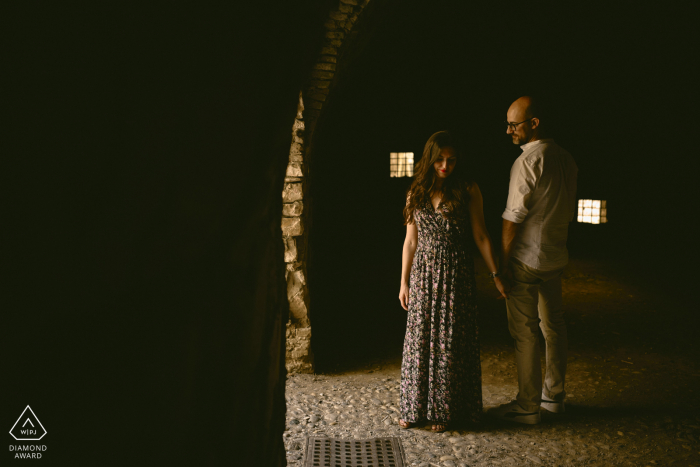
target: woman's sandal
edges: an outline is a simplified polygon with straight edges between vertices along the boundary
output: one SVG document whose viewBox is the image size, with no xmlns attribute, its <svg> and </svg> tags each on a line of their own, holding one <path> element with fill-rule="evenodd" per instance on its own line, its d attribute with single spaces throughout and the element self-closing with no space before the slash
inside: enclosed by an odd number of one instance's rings
<svg viewBox="0 0 700 467">
<path fill-rule="evenodd" d="M 440 433 L 444 432 L 448 429 L 447 424 L 446 422 L 434 422 L 431 427 L 431 431 L 435 433 Z"/>
<path fill-rule="evenodd" d="M 398 423 L 401 428 L 405 429 L 412 428 L 415 424 L 411 422 L 407 422 L 401 419 L 400 419 Z"/>
</svg>

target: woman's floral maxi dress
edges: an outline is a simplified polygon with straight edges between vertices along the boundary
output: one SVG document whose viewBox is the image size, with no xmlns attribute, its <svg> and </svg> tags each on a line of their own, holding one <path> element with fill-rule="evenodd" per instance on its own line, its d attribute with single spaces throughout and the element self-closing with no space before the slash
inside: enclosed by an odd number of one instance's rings
<svg viewBox="0 0 700 467">
<path fill-rule="evenodd" d="M 443 206 L 435 210 L 429 200 L 421 207 L 417 207 L 413 216 L 418 232 L 418 241 L 410 274 L 408 315 L 402 361 L 400 409 L 403 421 L 414 422 L 426 419 L 435 422 L 453 422 L 457 420 L 478 421 L 482 410 L 481 372 L 475 297 L 474 262 L 466 247 L 471 239 L 471 231 L 468 222 L 457 223 L 447 220 L 442 214 Z"/>
</svg>

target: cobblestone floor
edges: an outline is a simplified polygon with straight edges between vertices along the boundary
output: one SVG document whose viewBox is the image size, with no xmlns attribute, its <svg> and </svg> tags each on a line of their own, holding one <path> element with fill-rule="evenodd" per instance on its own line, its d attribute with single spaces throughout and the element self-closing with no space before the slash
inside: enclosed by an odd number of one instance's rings
<svg viewBox="0 0 700 467">
<path fill-rule="evenodd" d="M 610 265 L 604 269 L 599 262 L 573 261 L 564 276 L 564 291 L 570 337 L 566 414 L 551 414 L 542 410 L 542 424 L 531 426 L 507 423 L 491 419 L 486 414 L 480 426 L 456 426 L 441 434 L 430 433 L 429 426 L 403 430 L 398 427 L 398 388 L 400 376 L 400 349 L 393 355 L 353 364 L 332 373 L 309 375 L 290 375 L 287 384 L 287 427 L 284 436 L 289 466 L 302 466 L 304 439 L 309 435 L 356 439 L 383 436 L 400 436 L 406 449 L 408 465 L 424 467 L 487 466 L 700 466 L 700 407 L 697 396 L 700 391 L 700 374 L 696 339 L 697 321 L 680 298 L 668 296 L 644 281 L 634 279 L 634 272 Z M 517 392 L 512 342 L 507 332 L 503 302 L 494 300 L 487 280 L 479 276 L 481 325 L 483 390 L 485 409 L 514 399 Z"/>
</svg>

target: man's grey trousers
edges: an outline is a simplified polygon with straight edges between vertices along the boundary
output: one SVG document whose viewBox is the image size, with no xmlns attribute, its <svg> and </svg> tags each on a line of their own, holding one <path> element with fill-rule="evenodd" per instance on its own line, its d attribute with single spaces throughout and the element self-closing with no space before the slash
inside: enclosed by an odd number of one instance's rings
<svg viewBox="0 0 700 467">
<path fill-rule="evenodd" d="M 564 390 L 568 347 L 567 331 L 562 308 L 562 291 L 561 276 L 564 268 L 551 271 L 541 271 L 528 266 L 517 260 L 511 259 L 510 266 L 514 283 L 506 302 L 510 334 L 514 339 L 519 388 L 517 402 L 525 410 L 535 412 L 539 410 L 542 394 L 550 400 L 563 401 L 566 394 Z M 538 325 L 541 329 L 546 341 L 546 367 L 544 389 L 542 385 Z"/>
</svg>

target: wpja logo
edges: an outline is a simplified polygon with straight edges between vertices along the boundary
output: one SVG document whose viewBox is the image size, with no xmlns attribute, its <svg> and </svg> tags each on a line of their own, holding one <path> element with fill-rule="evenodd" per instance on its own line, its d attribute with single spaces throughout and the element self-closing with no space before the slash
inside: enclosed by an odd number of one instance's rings
<svg viewBox="0 0 700 467">
<path fill-rule="evenodd" d="M 37 417 L 28 405 L 13 426 L 9 433 L 18 441 L 37 441 L 42 439 L 47 433 L 45 429 Z M 14 458 L 40 459 L 43 452 L 47 450 L 45 445 L 39 445 L 10 445 L 8 450 L 16 452 Z"/>
</svg>

